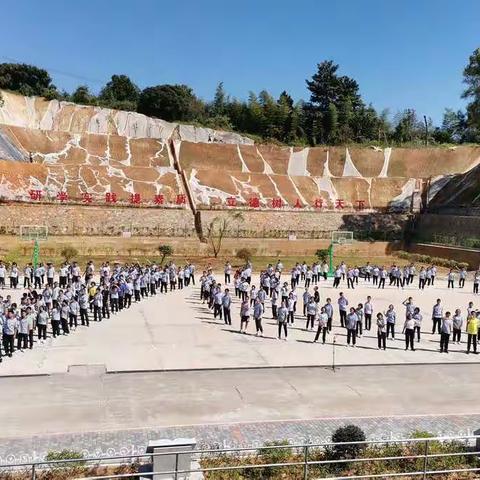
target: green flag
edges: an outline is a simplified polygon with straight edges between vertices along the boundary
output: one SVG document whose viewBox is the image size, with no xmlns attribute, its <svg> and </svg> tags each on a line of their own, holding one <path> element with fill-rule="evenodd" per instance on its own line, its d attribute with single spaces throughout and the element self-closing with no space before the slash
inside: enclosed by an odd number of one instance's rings
<svg viewBox="0 0 480 480">
<path fill-rule="evenodd" d="M 36 268 L 38 264 L 39 260 L 39 255 L 40 253 L 38 239 L 35 239 L 33 253 L 33 257 L 32 259 L 34 268 Z"/>
</svg>

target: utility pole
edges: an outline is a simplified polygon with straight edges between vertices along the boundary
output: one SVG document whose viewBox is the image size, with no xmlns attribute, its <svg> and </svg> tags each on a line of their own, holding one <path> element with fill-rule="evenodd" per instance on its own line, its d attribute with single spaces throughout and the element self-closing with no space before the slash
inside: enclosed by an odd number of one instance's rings
<svg viewBox="0 0 480 480">
<path fill-rule="evenodd" d="M 424 118 L 425 130 L 425 145 L 428 146 L 428 127 L 427 118 L 425 114 L 423 117 Z"/>
</svg>

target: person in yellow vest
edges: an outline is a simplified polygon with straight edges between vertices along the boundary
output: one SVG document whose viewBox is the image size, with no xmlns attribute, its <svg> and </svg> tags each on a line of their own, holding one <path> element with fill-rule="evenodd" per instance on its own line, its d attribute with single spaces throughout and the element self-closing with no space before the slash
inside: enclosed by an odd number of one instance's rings
<svg viewBox="0 0 480 480">
<path fill-rule="evenodd" d="M 92 282 L 90 287 L 88 290 L 89 301 L 90 307 L 90 311 L 94 310 L 93 309 L 93 300 L 97 291 L 97 287 L 95 283 L 96 282 Z"/>
<path fill-rule="evenodd" d="M 475 312 L 471 312 L 467 320 L 466 331 L 468 335 L 467 344 L 467 354 L 469 354 L 473 343 L 473 352 L 477 355 L 477 337 L 479 326 L 479 321 L 477 317 Z"/>
</svg>

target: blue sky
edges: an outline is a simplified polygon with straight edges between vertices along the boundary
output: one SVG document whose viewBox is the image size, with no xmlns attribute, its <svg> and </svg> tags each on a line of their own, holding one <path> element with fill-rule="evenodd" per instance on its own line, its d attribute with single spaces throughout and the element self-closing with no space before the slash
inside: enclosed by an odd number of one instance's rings
<svg viewBox="0 0 480 480">
<path fill-rule="evenodd" d="M 126 73 L 141 87 L 165 83 L 184 83 L 190 85 L 201 98 L 210 99 L 218 82 L 223 81 L 228 92 L 238 98 L 246 98 L 250 90 L 266 89 L 276 96 L 285 88 L 295 99 L 309 99 L 304 80 L 315 72 L 316 64 L 326 59 L 332 59 L 340 65 L 340 72 L 358 80 L 363 98 L 380 110 L 388 107 L 392 113 L 407 107 L 414 107 L 420 115 L 426 114 L 439 124 L 445 107 L 461 108 L 462 71 L 474 49 L 480 46 L 480 0 L 328 0 L 255 0 L 187 0 L 173 1 L 149 0 L 84 0 L 80 2 L 17 0 L 4 5 L 0 47 L 0 61 L 17 60 L 48 68 L 57 86 L 72 91 L 78 84 L 87 83 L 95 92 L 115 73 Z"/>
</svg>

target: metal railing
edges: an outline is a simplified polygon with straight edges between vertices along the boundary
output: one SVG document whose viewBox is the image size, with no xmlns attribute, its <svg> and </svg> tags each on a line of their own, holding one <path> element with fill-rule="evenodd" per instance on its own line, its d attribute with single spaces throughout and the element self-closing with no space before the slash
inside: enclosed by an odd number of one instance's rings
<svg viewBox="0 0 480 480">
<path fill-rule="evenodd" d="M 298 471 L 290 478 L 328 478 L 332 480 L 351 479 L 368 479 L 394 477 L 421 477 L 425 479 L 430 476 L 480 472 L 480 434 L 467 436 L 419 438 L 394 440 L 372 440 L 348 442 L 330 442 L 311 444 L 291 445 L 287 444 L 253 447 L 187 450 L 174 452 L 170 451 L 155 453 L 67 459 L 63 460 L 41 461 L 0 465 L 0 477 L 7 472 L 16 472 L 15 478 L 37 480 L 47 473 L 57 469 L 73 469 L 71 478 L 81 478 L 85 480 L 98 480 L 149 477 L 156 475 L 168 476 L 175 480 L 187 478 L 189 474 L 196 473 L 206 474 L 211 478 L 214 473 L 241 472 L 248 479 L 247 472 L 259 469 L 284 469 L 296 467 Z M 416 447 L 412 450 L 403 449 L 401 454 L 378 456 L 352 456 L 352 458 L 331 458 L 325 454 L 321 459 L 315 459 L 319 452 L 325 452 L 344 447 L 355 447 L 359 451 L 367 447 L 408 446 Z M 314 468 L 359 464 L 373 462 L 400 462 L 392 471 L 377 473 L 363 473 L 346 476 L 335 475 L 335 471 L 319 474 Z M 144 466 L 142 471 L 123 473 L 109 473 L 98 475 L 89 475 L 89 468 L 125 465 Z M 200 466 L 196 468 L 179 469 L 179 461 L 180 455 L 197 462 L 221 457 L 225 464 L 218 466 Z M 448 468 L 436 468 L 431 462 L 448 457 L 463 457 L 464 462 Z M 266 456 L 275 449 L 276 453 L 283 451 L 293 460 L 262 463 L 262 456 Z M 154 460 L 159 457 L 167 457 L 172 466 L 169 470 L 153 471 Z M 446 446 L 448 443 L 459 451 L 432 452 L 432 447 Z M 256 459 L 256 463 L 238 463 L 238 458 Z M 418 468 L 407 469 L 407 460 L 419 462 L 409 466 Z M 24 470 L 23 476 L 18 476 L 18 471 Z M 82 469 L 81 475 L 75 467 Z"/>
</svg>

